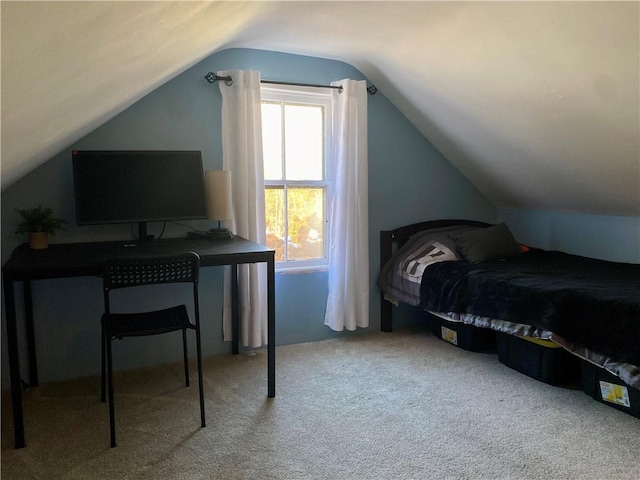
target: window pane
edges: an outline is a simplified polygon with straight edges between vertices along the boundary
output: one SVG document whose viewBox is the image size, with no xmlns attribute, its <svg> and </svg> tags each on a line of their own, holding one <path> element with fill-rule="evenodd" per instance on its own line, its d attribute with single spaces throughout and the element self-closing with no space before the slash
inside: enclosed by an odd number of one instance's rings
<svg viewBox="0 0 640 480">
<path fill-rule="evenodd" d="M 285 229 L 284 224 L 284 188 L 267 188 L 265 191 L 265 206 L 267 246 L 275 251 L 275 261 L 285 261 L 284 244 Z"/>
<path fill-rule="evenodd" d="M 311 260 L 324 258 L 325 221 L 324 216 L 325 188 L 305 188 L 288 188 L 288 227 L 289 231 L 288 260 Z"/>
<path fill-rule="evenodd" d="M 262 102 L 262 125 L 263 147 L 264 174 L 266 180 L 283 180 L 282 161 L 282 113 L 281 104 L 277 103 Z"/>
<path fill-rule="evenodd" d="M 286 180 L 323 180 L 323 108 L 319 106 L 306 106 L 285 104 L 285 141 L 286 163 Z"/>
</svg>

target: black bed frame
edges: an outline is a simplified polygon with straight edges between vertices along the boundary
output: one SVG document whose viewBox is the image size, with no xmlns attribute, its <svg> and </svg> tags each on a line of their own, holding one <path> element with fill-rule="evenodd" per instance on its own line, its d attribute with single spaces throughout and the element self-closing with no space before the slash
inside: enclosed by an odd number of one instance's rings
<svg viewBox="0 0 640 480">
<path fill-rule="evenodd" d="M 384 230 L 380 231 L 380 267 L 381 269 L 392 256 L 394 251 L 394 246 L 398 248 L 403 246 L 411 236 L 421 231 L 430 229 L 457 226 L 469 226 L 488 227 L 492 224 L 472 220 L 450 219 L 438 220 L 421 222 L 404 226 L 391 230 Z M 392 304 L 384 299 L 384 292 L 381 292 L 381 301 L 380 305 L 381 321 L 381 331 L 386 332 L 392 332 L 392 325 L 393 321 L 392 314 Z"/>
</svg>

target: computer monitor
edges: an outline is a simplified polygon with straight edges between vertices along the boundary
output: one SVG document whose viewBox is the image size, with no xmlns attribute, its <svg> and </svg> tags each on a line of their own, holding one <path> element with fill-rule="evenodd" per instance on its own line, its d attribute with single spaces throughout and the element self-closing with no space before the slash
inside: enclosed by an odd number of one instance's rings
<svg viewBox="0 0 640 480">
<path fill-rule="evenodd" d="M 146 232 L 146 222 L 198 219 L 207 218 L 206 190 L 201 151 L 84 151 L 74 150 L 72 154 L 77 225 L 112 224 L 138 222 L 140 242 L 148 239 Z"/>
</svg>

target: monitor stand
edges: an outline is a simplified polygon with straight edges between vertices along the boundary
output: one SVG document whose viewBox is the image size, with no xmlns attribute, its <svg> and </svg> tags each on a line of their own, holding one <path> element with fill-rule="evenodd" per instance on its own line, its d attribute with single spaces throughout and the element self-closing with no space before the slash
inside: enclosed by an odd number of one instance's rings
<svg viewBox="0 0 640 480">
<path fill-rule="evenodd" d="M 148 235 L 147 232 L 147 222 L 145 221 L 140 221 L 142 222 L 138 222 L 138 243 L 140 244 L 144 244 L 154 240 L 154 235 Z"/>
</svg>

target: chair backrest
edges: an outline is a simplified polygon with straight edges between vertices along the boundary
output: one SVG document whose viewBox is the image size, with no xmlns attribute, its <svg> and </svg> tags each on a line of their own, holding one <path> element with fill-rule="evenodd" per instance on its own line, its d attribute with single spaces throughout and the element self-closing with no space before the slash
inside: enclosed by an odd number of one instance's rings
<svg viewBox="0 0 640 480">
<path fill-rule="evenodd" d="M 177 283 L 184 283 L 189 282 L 196 285 L 199 278 L 200 257 L 194 252 L 162 256 L 119 258 L 109 261 L 105 268 L 103 283 L 105 292 L 114 289 L 154 284 Z"/>
</svg>

